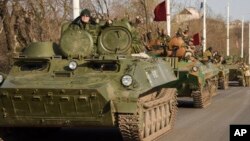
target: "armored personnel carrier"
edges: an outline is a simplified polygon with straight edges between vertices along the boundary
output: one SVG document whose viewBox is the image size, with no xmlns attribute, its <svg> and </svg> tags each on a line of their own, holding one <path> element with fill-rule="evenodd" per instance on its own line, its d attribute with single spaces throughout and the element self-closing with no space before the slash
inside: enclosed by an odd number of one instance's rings
<svg viewBox="0 0 250 141">
<path fill-rule="evenodd" d="M 218 81 L 219 69 L 213 63 L 204 61 L 200 61 L 199 59 L 194 56 L 195 54 L 193 47 L 188 45 L 183 39 L 182 34 L 179 30 L 176 35 L 177 36 L 172 37 L 167 47 L 167 56 L 170 57 L 178 57 L 178 62 L 177 60 L 178 67 L 178 71 L 176 71 L 178 78 L 177 80 L 167 84 L 170 88 L 173 87 L 177 88 L 178 92 L 178 97 L 193 97 L 194 105 L 194 107 L 201 108 L 203 108 L 207 106 L 211 103 L 212 96 L 216 95 L 218 86 Z"/>
<path fill-rule="evenodd" d="M 241 86 L 246 87 L 250 85 L 246 82 L 248 81 L 249 83 L 249 68 L 244 65 L 242 64 L 244 63 L 240 63 L 238 64 L 227 64 L 227 66 L 229 69 L 229 79 L 230 81 L 234 81 L 238 82 L 238 85 Z"/>
<path fill-rule="evenodd" d="M 238 83 L 239 86 L 243 86 L 244 87 L 249 86 L 249 77 L 250 75 L 249 66 L 244 63 L 241 59 L 233 57 L 229 56 L 231 57 L 226 58 L 226 64 L 225 64 L 228 69 L 229 67 L 229 81 L 239 82 Z"/>
<path fill-rule="evenodd" d="M 178 74 L 179 76 L 177 81 L 173 82 L 170 83 L 170 87 L 176 86 L 175 87 L 177 88 L 178 92 L 178 97 L 192 97 L 193 99 L 194 107 L 199 108 L 204 108 L 210 104 L 211 102 L 212 96 L 216 95 L 217 91 L 218 79 L 217 75 L 218 77 L 219 70 L 211 63 L 204 64 L 202 63 L 198 60 L 188 61 L 184 61 L 182 60 L 178 62 Z"/>
<path fill-rule="evenodd" d="M 125 141 L 143 141 L 152 140 L 165 133 L 173 127 L 177 110 L 176 88 L 166 88 L 164 85 L 177 79 L 172 68 L 176 66 L 171 59 L 163 58 L 151 58 L 133 57 L 130 53 L 131 47 L 133 43 L 130 24 L 125 21 L 115 21 L 109 25 L 102 24 L 90 25 L 88 31 L 77 26 L 69 24 L 65 24 L 62 29 L 62 35 L 59 45 L 49 42 L 38 42 L 30 44 L 20 55 L 13 58 L 13 63 L 9 74 L 0 73 L 0 127 L 84 127 L 118 127 Z M 1 137 L 5 140 L 5 134 Z"/>
</svg>

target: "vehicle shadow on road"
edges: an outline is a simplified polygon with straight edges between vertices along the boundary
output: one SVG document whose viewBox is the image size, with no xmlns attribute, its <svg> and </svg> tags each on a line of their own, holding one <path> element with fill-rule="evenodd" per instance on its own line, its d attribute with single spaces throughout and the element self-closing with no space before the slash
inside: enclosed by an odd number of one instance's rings
<svg viewBox="0 0 250 141">
<path fill-rule="evenodd" d="M 229 87 L 243 87 L 238 85 L 240 84 L 236 81 L 230 81 L 229 83 Z"/>
<path fill-rule="evenodd" d="M 16 131 L 10 135 L 4 138 L 4 141 L 60 141 L 109 141 L 122 141 L 122 138 L 120 133 L 118 129 L 114 128 L 65 128 L 56 130 L 52 130 L 48 129 L 46 132 L 46 128 L 41 132 L 40 130 L 38 131 L 34 129 L 33 132 L 24 130 L 20 131 Z"/>
<path fill-rule="evenodd" d="M 176 106 L 183 108 L 194 108 L 193 104 L 193 100 L 191 99 L 178 99 L 178 105 Z"/>
</svg>

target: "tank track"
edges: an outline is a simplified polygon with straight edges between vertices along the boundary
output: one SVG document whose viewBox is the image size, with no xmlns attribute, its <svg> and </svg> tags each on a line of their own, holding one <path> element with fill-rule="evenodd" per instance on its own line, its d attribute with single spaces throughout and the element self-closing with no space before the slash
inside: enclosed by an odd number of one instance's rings
<svg viewBox="0 0 250 141">
<path fill-rule="evenodd" d="M 118 126 L 122 135 L 124 141 L 151 141 L 157 138 L 173 128 L 176 116 L 177 110 L 177 106 L 176 89 L 162 89 L 164 90 L 159 93 L 161 94 L 156 95 L 152 93 L 147 96 L 151 96 L 151 97 L 151 101 L 149 97 L 140 98 L 138 101 L 138 110 L 137 114 L 117 114 L 117 116 Z M 152 99 L 153 95 L 154 99 Z"/>
<path fill-rule="evenodd" d="M 194 103 L 194 107 L 197 108 L 204 108 L 211 104 L 212 93 L 210 91 L 211 88 L 210 87 L 207 81 L 205 85 L 203 88 L 199 88 L 201 89 L 197 91 L 193 91 L 192 94 L 193 99 Z"/>
</svg>

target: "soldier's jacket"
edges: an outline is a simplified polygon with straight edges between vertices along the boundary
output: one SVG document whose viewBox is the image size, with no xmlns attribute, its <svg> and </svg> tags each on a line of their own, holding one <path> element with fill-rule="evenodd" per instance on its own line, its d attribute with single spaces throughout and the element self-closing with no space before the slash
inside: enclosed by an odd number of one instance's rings
<svg viewBox="0 0 250 141">
<path fill-rule="evenodd" d="M 145 50 L 144 45 L 143 47 L 142 39 L 141 41 L 140 36 L 138 32 L 134 29 L 132 29 L 132 53 L 138 53 L 146 51 Z"/>
<path fill-rule="evenodd" d="M 212 58 L 212 53 L 208 50 L 206 50 L 203 55 L 203 58 L 204 60 L 208 60 Z"/>
<path fill-rule="evenodd" d="M 70 28 L 78 30 L 81 29 L 86 31 L 90 33 L 92 36 L 94 43 L 95 44 L 97 44 L 98 40 L 98 35 L 99 35 L 101 31 L 101 27 L 102 29 L 103 25 L 98 24 L 94 22 L 94 19 L 90 19 L 90 22 L 88 23 L 82 23 L 80 17 L 78 17 L 70 24 Z"/>
</svg>

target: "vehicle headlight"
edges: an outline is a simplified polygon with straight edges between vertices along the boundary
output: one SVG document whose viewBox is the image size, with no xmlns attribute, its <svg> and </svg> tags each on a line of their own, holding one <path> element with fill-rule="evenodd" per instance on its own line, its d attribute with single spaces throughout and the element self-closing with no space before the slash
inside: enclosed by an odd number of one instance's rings
<svg viewBox="0 0 250 141">
<path fill-rule="evenodd" d="M 133 83 L 133 79 L 132 76 L 128 75 L 124 75 L 121 79 L 122 86 L 123 85 L 127 87 L 129 86 Z"/>
<path fill-rule="evenodd" d="M 192 71 L 197 72 L 198 71 L 198 67 L 194 66 L 193 68 L 192 66 Z"/>
<path fill-rule="evenodd" d="M 0 85 L 2 83 L 4 79 L 3 75 L 0 75 Z"/>
<path fill-rule="evenodd" d="M 68 66 L 71 70 L 75 70 L 76 69 L 78 65 L 77 62 L 73 61 L 71 61 Z"/>
</svg>

